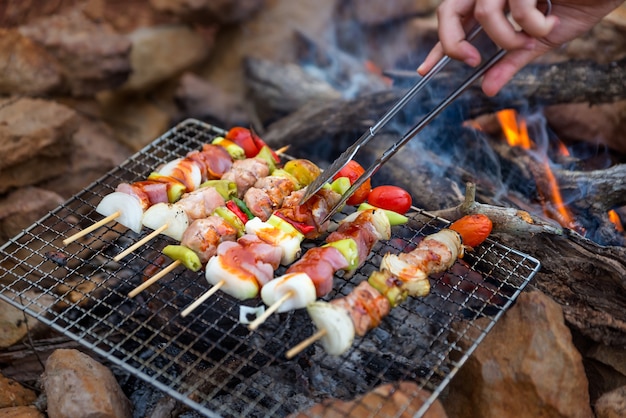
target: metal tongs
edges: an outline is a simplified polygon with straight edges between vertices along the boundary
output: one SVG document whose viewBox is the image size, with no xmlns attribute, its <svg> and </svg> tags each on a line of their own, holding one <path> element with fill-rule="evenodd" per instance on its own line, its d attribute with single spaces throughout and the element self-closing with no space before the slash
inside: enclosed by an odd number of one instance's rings
<svg viewBox="0 0 626 418">
<path fill-rule="evenodd" d="M 447 97 L 426 115 L 408 132 L 397 142 L 387 149 L 351 186 L 342 196 L 338 203 L 333 206 L 322 222 L 328 221 L 337 211 L 341 209 L 352 194 L 362 185 L 403 146 L 408 142 L 459 96 L 469 88 L 477 79 L 481 77 L 506 54 L 507 50 L 501 49 L 485 62 Z M 308 186 L 300 202 L 302 204 L 315 194 L 341 170 L 357 153 L 363 147 L 412 99 L 452 60 L 447 56 L 443 56 L 426 75 L 422 78 L 377 122 L 372 126 L 354 143 L 348 148 L 325 170 Z M 482 30 L 482 26 L 477 25 L 466 36 L 466 41 L 473 41 Z M 545 0 L 547 7 L 544 13 L 547 17 L 551 13 L 552 5 L 550 0 Z"/>
</svg>

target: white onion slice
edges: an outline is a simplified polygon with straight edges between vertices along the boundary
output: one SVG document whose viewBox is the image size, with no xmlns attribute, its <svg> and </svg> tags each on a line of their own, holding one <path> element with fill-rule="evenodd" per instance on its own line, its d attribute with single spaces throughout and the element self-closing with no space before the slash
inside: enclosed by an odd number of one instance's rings
<svg viewBox="0 0 626 418">
<path fill-rule="evenodd" d="M 372 211 L 372 221 L 378 240 L 386 240 L 390 239 L 391 235 L 391 228 L 388 216 L 385 214 L 384 210 L 380 209 L 366 209 Z M 363 211 L 357 211 L 350 214 L 343 219 L 341 221 L 339 225 L 349 222 L 353 222 L 361 215 Z"/>
<path fill-rule="evenodd" d="M 292 263 L 299 257 L 301 250 L 301 243 L 304 238 L 304 234 L 296 233 L 291 234 L 263 221 L 260 218 L 256 217 L 247 222 L 245 226 L 246 233 L 256 235 L 263 241 L 280 247 L 282 251 L 281 262 L 282 265 L 288 265 Z"/>
<path fill-rule="evenodd" d="M 355 334 L 354 326 L 348 312 L 342 307 L 322 301 L 317 301 L 307 305 L 307 311 L 315 325 L 320 330 L 325 330 L 325 335 L 319 340 L 328 354 L 333 355 L 340 355 L 347 351 L 351 346 L 353 342 Z"/>
<path fill-rule="evenodd" d="M 142 221 L 143 225 L 154 230 L 160 229 L 163 225 L 167 225 L 167 228 L 161 234 L 171 237 L 177 241 L 181 241 L 184 232 L 187 228 L 189 224 L 189 220 L 185 211 L 177 205 L 165 203 L 157 203 L 148 208 L 144 214 Z"/>
<path fill-rule="evenodd" d="M 284 312 L 304 308 L 310 303 L 316 301 L 316 289 L 314 284 L 310 277 L 305 273 L 289 273 L 271 280 L 262 287 L 261 292 L 261 298 L 266 305 L 271 306 L 291 291 L 289 298 L 284 301 L 275 312 Z"/>
<path fill-rule="evenodd" d="M 158 173 L 167 176 L 171 176 L 174 171 L 178 166 L 183 159 L 184 158 L 178 158 L 163 165 L 158 171 Z M 194 190 L 198 188 L 202 181 L 202 173 L 200 168 L 197 164 L 192 162 L 189 166 L 191 167 L 191 178 L 193 182 Z M 180 170 L 185 170 L 185 167 Z"/>
<path fill-rule="evenodd" d="M 239 269 L 229 268 L 223 261 L 222 256 L 214 256 L 208 262 L 206 267 L 205 276 L 210 285 L 220 285 L 221 290 L 240 300 L 244 300 L 256 297 L 258 295 L 259 287 L 258 283 L 254 276 Z"/>
<path fill-rule="evenodd" d="M 372 221 L 376 231 L 378 235 L 378 240 L 389 240 L 391 237 L 391 227 L 389 219 L 387 215 L 384 210 L 379 210 L 377 209 L 373 211 L 373 217 Z"/>
<path fill-rule="evenodd" d="M 135 232 L 140 234 L 142 227 L 143 208 L 139 199 L 131 195 L 120 192 L 112 192 L 104 197 L 99 203 L 96 208 L 96 210 L 100 215 L 109 216 L 117 212 L 121 213 L 115 220 L 119 223 L 125 226 Z"/>
<path fill-rule="evenodd" d="M 256 307 L 252 307 L 243 305 L 240 305 L 239 316 L 239 323 L 246 325 L 249 324 L 265 312 L 265 306 L 261 305 Z M 249 319 L 250 314 L 254 316 L 254 319 Z"/>
</svg>

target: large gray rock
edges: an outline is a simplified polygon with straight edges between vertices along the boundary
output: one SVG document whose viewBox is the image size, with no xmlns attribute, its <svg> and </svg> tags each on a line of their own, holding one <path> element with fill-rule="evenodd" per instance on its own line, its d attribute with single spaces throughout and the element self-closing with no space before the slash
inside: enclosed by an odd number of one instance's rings
<svg viewBox="0 0 626 418">
<path fill-rule="evenodd" d="M 128 35 L 132 43 L 132 50 L 130 58 L 133 71 L 131 76 L 121 88 L 125 90 L 145 90 L 171 78 L 205 59 L 211 50 L 211 45 L 204 36 L 185 25 L 164 25 L 151 27 L 141 28 Z"/>
<path fill-rule="evenodd" d="M 370 417 L 375 416 L 386 417 L 409 418 L 414 416 L 431 394 L 421 389 L 414 382 L 402 381 L 397 383 L 380 385 L 371 391 L 351 401 L 344 401 L 336 399 L 317 404 L 295 416 L 297 418 L 313 417 L 324 418 L 353 417 Z M 436 400 L 424 414 L 424 418 L 448 418 L 440 402 Z"/>
<path fill-rule="evenodd" d="M 0 239 L 3 242 L 16 235 L 23 229 L 27 227 L 66 200 L 59 195 L 51 191 L 34 187 L 23 187 L 5 196 L 0 196 Z"/>
<path fill-rule="evenodd" d="M 0 93 L 10 94 L 41 95 L 51 92 L 60 87 L 62 78 L 57 61 L 45 51 L 43 47 L 24 36 L 14 29 L 0 29 L 0 60 L 3 64 L 0 74 Z"/>
<path fill-rule="evenodd" d="M 601 396 L 595 403 L 595 410 L 597 418 L 623 418 L 626 414 L 626 386 L 622 386 Z"/>
<path fill-rule="evenodd" d="M 77 350 L 71 349 L 60 349 L 53 352 L 47 360 L 44 374 L 42 378 L 44 390 L 47 396 L 48 404 L 47 411 L 49 418 L 119 418 L 132 417 L 131 403 L 122 391 L 110 370 L 87 355 Z"/>
<path fill-rule="evenodd" d="M 344 7 L 357 22 L 369 25 L 375 25 L 387 23 L 396 20 L 406 18 L 417 15 L 423 16 L 432 13 L 437 6 L 441 3 L 441 0 L 397 0 L 393 1 L 383 0 L 370 0 L 366 1 L 356 0 L 348 0 Z"/>
<path fill-rule="evenodd" d="M 491 418 L 522 418 L 526 417 L 561 418 L 593 418 L 588 391 L 588 383 L 584 370 L 581 356 L 573 344 L 571 333 L 565 324 L 561 307 L 550 298 L 538 291 L 521 294 L 516 303 L 502 318 L 475 351 L 451 382 L 448 397 L 444 402 L 447 413 L 456 418 L 474 417 Z M 467 328 L 468 335 L 456 343 L 466 345 L 477 337 L 478 332 L 486 326 L 486 319 L 479 319 L 478 324 Z"/>
<path fill-rule="evenodd" d="M 212 22 L 223 24 L 229 24 L 239 22 L 247 18 L 260 9 L 265 0 L 150 0 L 150 4 L 157 10 L 175 15 L 185 20 L 205 23 Z"/>
<path fill-rule="evenodd" d="M 75 111 L 65 106 L 55 102 L 38 99 L 22 98 L 0 100 L 0 175 L 0 193 L 4 193 L 12 188 L 28 185 L 32 185 L 38 182 L 63 173 L 68 170 L 67 157 L 71 151 L 72 143 L 72 136 L 77 128 L 77 115 Z"/>
<path fill-rule="evenodd" d="M 0 374 L 0 408 L 4 408 L 22 406 L 26 406 L 34 403 L 37 398 L 36 393 L 30 389 L 26 388 L 16 381 L 8 378 Z"/>
<path fill-rule="evenodd" d="M 77 9 L 67 13 L 54 15 L 37 21 L 19 28 L 21 33 L 43 46 L 45 50 L 59 62 L 63 73 L 66 87 L 73 96 L 90 96 L 102 90 L 114 88 L 125 82 L 131 72 L 130 57 L 131 41 L 125 36 L 117 33 L 108 25 L 88 19 L 82 11 Z"/>
</svg>

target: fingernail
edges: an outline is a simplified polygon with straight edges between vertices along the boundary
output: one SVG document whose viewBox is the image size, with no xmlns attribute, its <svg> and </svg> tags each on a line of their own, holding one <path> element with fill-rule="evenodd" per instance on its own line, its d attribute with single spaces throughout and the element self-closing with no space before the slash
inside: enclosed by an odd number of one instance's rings
<svg viewBox="0 0 626 418">
<path fill-rule="evenodd" d="M 425 64 L 422 63 L 417 69 L 417 72 L 421 74 L 423 74 L 423 69 L 424 71 Z"/>
<path fill-rule="evenodd" d="M 472 67 L 474 67 L 478 65 L 479 63 L 479 61 L 474 57 L 469 57 L 464 60 L 464 63 Z"/>
</svg>

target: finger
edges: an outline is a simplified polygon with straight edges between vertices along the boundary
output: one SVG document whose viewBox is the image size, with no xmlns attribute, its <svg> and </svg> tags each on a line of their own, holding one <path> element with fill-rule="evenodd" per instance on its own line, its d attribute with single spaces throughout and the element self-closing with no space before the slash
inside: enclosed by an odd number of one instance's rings
<svg viewBox="0 0 626 418">
<path fill-rule="evenodd" d="M 437 43 L 431 50 L 421 65 L 418 67 L 417 72 L 423 76 L 427 74 L 434 66 L 444 55 L 441 43 Z"/>
<path fill-rule="evenodd" d="M 510 0 L 509 3 L 511 17 L 519 26 L 524 32 L 533 37 L 539 38 L 547 36 L 554 28 L 558 19 L 553 16 L 547 16 L 537 8 L 537 0 Z"/>
<path fill-rule="evenodd" d="M 475 17 L 489 37 L 500 47 L 507 50 L 513 50 L 527 48 L 531 48 L 534 44 L 533 38 L 521 32 L 518 32 L 513 25 L 508 19 L 504 11 L 506 6 L 506 0 L 477 0 L 474 11 Z"/>
<path fill-rule="evenodd" d="M 479 51 L 470 43 L 466 39 L 466 30 L 467 24 L 473 22 L 473 12 L 474 0 L 444 0 L 437 10 L 439 25 L 438 35 L 444 53 L 450 57 L 464 62 L 471 66 L 475 66 L 479 64 L 481 59 Z"/>
<path fill-rule="evenodd" d="M 485 74 L 482 83 L 483 92 L 490 97 L 494 96 L 514 77 L 517 72 L 536 58 L 542 55 L 545 51 L 533 50 L 519 50 L 508 52 L 498 63 Z"/>
</svg>

